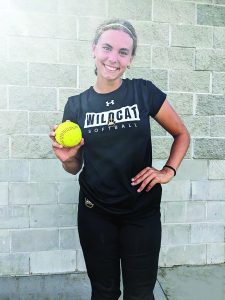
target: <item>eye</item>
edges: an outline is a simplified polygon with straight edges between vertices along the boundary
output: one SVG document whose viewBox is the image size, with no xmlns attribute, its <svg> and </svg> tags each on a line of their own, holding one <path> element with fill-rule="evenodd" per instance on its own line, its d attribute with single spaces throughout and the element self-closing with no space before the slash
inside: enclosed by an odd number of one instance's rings
<svg viewBox="0 0 225 300">
<path fill-rule="evenodd" d="M 128 52 L 125 50 L 121 50 L 120 52 L 121 56 L 125 56 L 128 55 Z"/>
<path fill-rule="evenodd" d="M 103 49 L 107 51 L 110 51 L 112 49 L 108 46 L 103 46 Z"/>
</svg>

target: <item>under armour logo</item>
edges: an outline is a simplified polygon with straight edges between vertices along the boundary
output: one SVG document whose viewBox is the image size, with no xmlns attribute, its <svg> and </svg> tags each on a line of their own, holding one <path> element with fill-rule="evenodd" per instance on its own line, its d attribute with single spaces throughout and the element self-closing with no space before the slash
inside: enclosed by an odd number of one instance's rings
<svg viewBox="0 0 225 300">
<path fill-rule="evenodd" d="M 113 105 L 115 104 L 114 100 L 109 101 L 111 102 L 107 101 L 106 102 L 106 106 L 109 106 L 110 104 Z"/>
</svg>

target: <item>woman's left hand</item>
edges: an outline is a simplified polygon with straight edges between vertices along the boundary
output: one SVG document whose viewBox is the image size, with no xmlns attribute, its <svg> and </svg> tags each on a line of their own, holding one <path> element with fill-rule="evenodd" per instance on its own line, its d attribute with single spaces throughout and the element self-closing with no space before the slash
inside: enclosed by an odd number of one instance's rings
<svg viewBox="0 0 225 300">
<path fill-rule="evenodd" d="M 167 183 L 174 177 L 174 173 L 172 169 L 167 168 L 160 170 L 158 170 L 152 167 L 146 167 L 141 171 L 133 178 L 131 180 L 131 185 L 136 186 L 136 185 L 141 184 L 138 189 L 137 192 L 142 192 L 145 188 L 147 193 L 152 187 L 158 183 L 163 184 Z"/>
</svg>

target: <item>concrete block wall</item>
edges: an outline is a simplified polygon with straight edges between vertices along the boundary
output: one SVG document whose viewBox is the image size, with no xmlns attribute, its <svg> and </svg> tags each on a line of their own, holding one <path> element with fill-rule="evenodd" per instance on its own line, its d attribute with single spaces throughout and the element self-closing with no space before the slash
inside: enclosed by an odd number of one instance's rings
<svg viewBox="0 0 225 300">
<path fill-rule="evenodd" d="M 167 94 L 170 102 L 181 116 L 190 131 L 192 137 L 191 146 L 173 182 L 163 186 L 162 215 L 163 233 L 160 257 L 160 266 L 168 266 L 184 264 L 211 264 L 224 262 L 225 184 L 225 0 L 216 0 L 177 1 L 173 0 L 132 0 L 128 1 L 96 0 L 87 1 L 73 0 L 0 0 L 0 275 L 17 275 L 59 273 L 86 270 L 78 237 L 76 218 L 79 187 L 77 177 L 67 174 L 53 154 L 48 134 L 52 125 L 61 121 L 63 109 L 68 96 L 78 93 L 93 84 L 95 78 L 91 50 L 91 43 L 96 26 L 106 18 L 119 17 L 130 19 L 136 28 L 140 40 L 136 58 L 126 77 L 142 77 L 151 80 Z M 167 158 L 172 139 L 167 133 L 152 120 L 154 165 L 161 168 Z"/>
</svg>

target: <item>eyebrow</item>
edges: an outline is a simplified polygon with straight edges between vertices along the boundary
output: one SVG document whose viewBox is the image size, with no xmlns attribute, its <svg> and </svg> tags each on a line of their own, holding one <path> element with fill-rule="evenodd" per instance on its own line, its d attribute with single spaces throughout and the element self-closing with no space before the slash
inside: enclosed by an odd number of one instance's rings
<svg viewBox="0 0 225 300">
<path fill-rule="evenodd" d="M 109 44 L 108 43 L 104 43 L 103 46 L 106 46 L 111 48 L 113 47 Z M 126 51 L 129 52 L 129 49 L 127 48 L 121 48 L 120 50 Z"/>
</svg>

